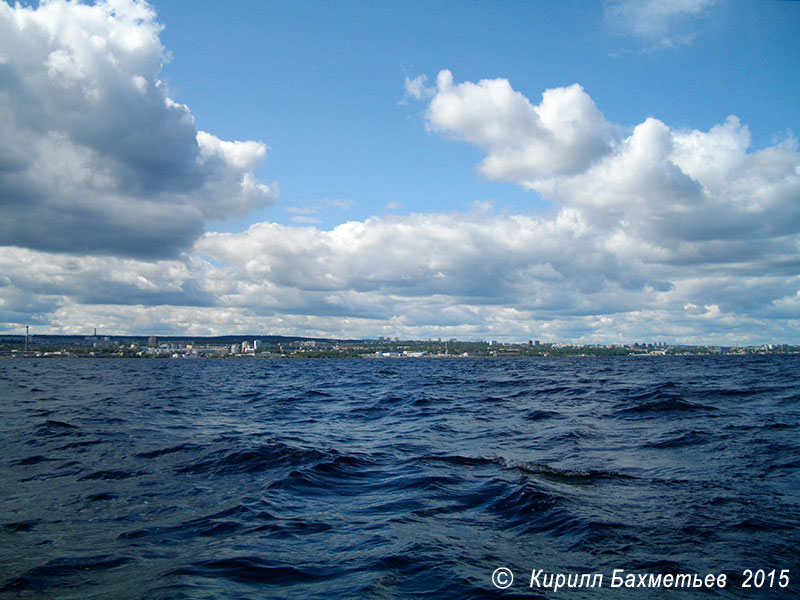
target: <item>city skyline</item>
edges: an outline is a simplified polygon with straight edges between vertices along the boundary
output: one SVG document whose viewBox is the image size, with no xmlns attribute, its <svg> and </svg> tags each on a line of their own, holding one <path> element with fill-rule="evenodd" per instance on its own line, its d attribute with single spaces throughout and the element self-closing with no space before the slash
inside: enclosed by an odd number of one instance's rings
<svg viewBox="0 0 800 600">
<path fill-rule="evenodd" d="M 800 342 L 800 113 L 795 106 L 800 84 L 800 3 L 693 0 L 669 6 L 647 0 L 581 3 L 345 3 L 271 5 L 249 2 L 192 4 L 123 0 L 85 4 L 58 0 L 31 6 L 0 2 L 0 116 L 7 132 L 0 140 L 0 333 L 81 334 L 94 327 L 110 335 L 281 335 L 322 338 L 483 339 L 614 344 L 640 340 L 723 346 Z"/>
</svg>

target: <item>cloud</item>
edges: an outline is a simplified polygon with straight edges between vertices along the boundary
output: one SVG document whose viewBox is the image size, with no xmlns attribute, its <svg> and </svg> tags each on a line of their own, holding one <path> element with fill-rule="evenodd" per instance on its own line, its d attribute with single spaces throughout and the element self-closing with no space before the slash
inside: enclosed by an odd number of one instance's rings
<svg viewBox="0 0 800 600">
<path fill-rule="evenodd" d="M 473 144 L 487 152 L 486 158 L 479 167 L 482 174 L 491 179 L 510 181 L 529 186 L 536 180 L 561 174 L 581 171 L 611 151 L 618 136 L 617 129 L 606 121 L 593 102 L 580 85 L 546 90 L 539 105 L 533 105 L 505 79 L 482 80 L 477 83 L 466 82 L 454 85 L 452 73 L 444 69 L 437 77 L 435 90 L 428 106 L 426 117 L 430 129 Z"/>
<path fill-rule="evenodd" d="M 56 254 L 20 248 L 6 247 L 0 256 L 0 288 L 5 299 L 7 291 L 16 290 L 19 298 L 50 299 L 51 303 L 106 304 L 157 304 L 206 306 L 216 303 L 216 298 L 203 288 L 203 274 L 209 266 L 195 258 L 184 257 L 180 260 L 148 261 L 107 257 Z M 6 302 L 6 310 L 13 305 L 23 312 L 26 306 Z M 3 287 L 2 280 L 8 282 Z"/>
<path fill-rule="evenodd" d="M 195 240 L 191 251 L 167 258 L 77 256 L 37 249 L 5 247 L 0 254 L 0 319 L 8 330 L 31 322 L 40 331 L 86 332 L 89 323 L 109 333 L 267 333 L 348 337 L 383 336 L 600 342 L 654 340 L 697 343 L 733 343 L 800 340 L 800 160 L 793 137 L 760 149 L 752 149 L 748 128 L 733 115 L 708 130 L 676 129 L 653 117 L 630 128 L 608 122 L 584 89 L 576 85 L 546 91 L 537 106 L 502 79 L 456 84 L 449 72 L 441 73 L 432 94 L 421 94 L 429 130 L 476 145 L 487 154 L 479 167 L 487 178 L 514 182 L 552 202 L 553 211 L 538 216 L 497 213 L 490 203 L 479 203 L 467 212 L 390 215 L 346 222 L 329 230 L 264 222 L 237 233 L 207 232 Z M 247 170 L 261 158 L 259 145 L 223 143 L 212 136 L 196 136 L 203 159 Z M 327 200 L 287 209 L 296 217 L 313 219 L 323 208 L 348 208 L 351 203 Z M 197 200 L 196 210 L 214 211 Z"/>
<path fill-rule="evenodd" d="M 610 234 L 619 256 L 644 256 L 664 264 L 712 266 L 717 269 L 774 271 L 796 263 L 797 235 L 800 230 L 800 167 L 797 151 L 777 146 L 748 153 L 749 133 L 735 117 L 729 117 L 726 122 L 707 131 L 674 131 L 653 118 L 635 127 L 633 133 L 616 147 L 613 153 L 583 172 L 546 182 L 538 182 L 532 187 L 557 204 L 577 208 L 590 220 Z"/>
<path fill-rule="evenodd" d="M 520 216 L 492 216 L 457 213 L 434 213 L 370 218 L 362 222 L 347 222 L 329 231 L 284 226 L 272 223 L 259 223 L 241 233 L 209 233 L 195 245 L 198 252 L 234 269 L 233 280 L 254 282 L 269 281 L 270 285 L 326 295 L 341 292 L 422 298 L 433 296 L 449 296 L 455 302 L 502 303 L 524 304 L 556 309 L 565 306 L 565 297 L 551 300 L 551 294 L 542 292 L 557 282 L 564 287 L 564 296 L 581 290 L 588 295 L 607 284 L 632 288 L 643 287 L 648 281 L 616 266 L 614 256 L 601 250 L 588 256 L 580 248 L 594 245 L 593 234 L 579 222 L 566 217 L 552 221 Z M 604 280 L 597 276 L 598 270 L 605 275 Z"/>
<path fill-rule="evenodd" d="M 316 200 L 310 201 L 301 205 L 293 206 L 285 206 L 284 210 L 291 215 L 290 220 L 295 223 L 304 224 L 318 224 L 323 222 L 323 218 L 330 217 L 331 214 L 350 210 L 355 204 L 354 200 L 347 198 L 323 198 Z"/>
<path fill-rule="evenodd" d="M 140 332 L 209 334 L 262 332 L 345 337 L 373 336 L 434 337 L 611 341 L 654 340 L 726 343 L 794 339 L 800 334 L 797 312 L 800 284 L 796 269 L 770 269 L 768 261 L 751 259 L 750 269 L 741 270 L 743 265 L 671 264 L 652 254 L 637 255 L 615 241 L 616 232 L 595 227 L 579 209 L 565 208 L 554 218 L 478 213 L 442 213 L 384 217 L 346 223 L 331 230 L 260 223 L 241 233 L 208 233 L 196 244 L 196 252 L 179 260 L 150 261 L 69 256 L 19 249 L 0 253 L 0 313 L 8 326 L 40 323 L 39 333 L 45 328 L 81 333 L 96 325 L 106 332 Z"/>
<path fill-rule="evenodd" d="M 706 14 L 716 4 L 716 0 L 674 0 L 667 2 L 659 0 L 613 0 L 606 3 L 605 17 L 608 22 L 623 32 L 632 34 L 660 48 L 672 48 L 684 45 L 691 45 L 697 34 L 691 29 L 691 21 Z"/>
<path fill-rule="evenodd" d="M 204 221 L 241 215 L 271 203 L 277 191 L 257 181 L 252 171 L 265 158 L 266 146 L 259 142 L 227 142 L 197 129 L 188 108 L 173 101 L 158 74 L 168 55 L 158 39 L 161 28 L 151 7 L 142 1 L 124 0 L 87 5 L 59 0 L 41 3 L 36 9 L 0 3 L 0 118 L 5 126 L 0 142 L 0 244 L 64 252 L 95 253 L 156 258 L 185 251 L 204 230 Z"/>
<path fill-rule="evenodd" d="M 413 79 L 406 77 L 404 85 L 406 98 L 411 98 L 417 100 L 422 100 L 430 96 L 434 93 L 434 90 L 427 85 L 427 76 L 421 75 Z"/>
<path fill-rule="evenodd" d="M 513 90 L 507 80 L 499 79 L 453 85 L 451 72 L 442 70 L 437 79 L 437 92 L 430 100 L 425 114 L 430 128 L 474 144 L 488 153 L 478 169 L 488 178 L 514 181 L 562 208 L 562 217 L 572 210 L 601 237 L 605 248 L 621 259 L 640 258 L 663 265 L 713 265 L 718 268 L 774 270 L 796 264 L 797 235 L 800 229 L 800 160 L 793 140 L 749 153 L 750 133 L 734 115 L 705 132 L 696 130 L 674 130 L 653 117 L 634 127 L 626 138 L 619 135 L 623 128 L 609 124 L 579 85 L 545 91 L 542 103 L 535 107 L 521 94 Z"/>
</svg>

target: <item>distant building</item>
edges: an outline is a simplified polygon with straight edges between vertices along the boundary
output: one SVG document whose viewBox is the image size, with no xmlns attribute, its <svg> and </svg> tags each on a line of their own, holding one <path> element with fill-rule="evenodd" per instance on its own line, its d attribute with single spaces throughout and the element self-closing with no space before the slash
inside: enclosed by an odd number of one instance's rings
<svg viewBox="0 0 800 600">
<path fill-rule="evenodd" d="M 156 336 L 150 336 L 148 339 L 148 347 L 154 348 L 158 345 Z"/>
</svg>

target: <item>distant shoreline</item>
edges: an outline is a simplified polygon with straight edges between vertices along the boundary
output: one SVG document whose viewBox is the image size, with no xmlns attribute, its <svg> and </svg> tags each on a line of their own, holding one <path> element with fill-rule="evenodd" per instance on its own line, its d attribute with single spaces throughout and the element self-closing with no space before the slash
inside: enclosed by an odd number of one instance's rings
<svg viewBox="0 0 800 600">
<path fill-rule="evenodd" d="M 376 359 L 401 358 L 517 357 L 580 356 L 660 356 L 691 355 L 800 354 L 800 346 L 784 344 L 766 344 L 751 346 L 669 345 L 665 342 L 616 344 L 587 344 L 555 343 L 530 340 L 525 343 L 500 343 L 496 341 L 420 340 L 379 339 L 375 340 L 347 340 L 278 336 L 232 336 L 198 337 L 179 336 L 160 338 L 156 336 L 114 336 L 6 335 L 0 337 L 0 357 L 63 358 L 271 358 L 359 358 Z"/>
</svg>

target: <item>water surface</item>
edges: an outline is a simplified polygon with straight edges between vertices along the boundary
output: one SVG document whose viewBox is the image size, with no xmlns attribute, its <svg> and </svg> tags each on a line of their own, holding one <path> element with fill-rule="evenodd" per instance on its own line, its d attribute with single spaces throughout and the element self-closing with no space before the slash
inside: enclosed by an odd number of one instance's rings
<svg viewBox="0 0 800 600">
<path fill-rule="evenodd" d="M 340 360 L 0 360 L 0 596 L 13 598 L 536 598 L 669 597 L 792 598 L 800 591 L 800 358 L 792 356 Z M 657 573 L 726 573 L 730 582 L 724 591 L 609 590 L 612 570 Z M 604 589 L 550 591 L 527 587 L 533 568 L 550 573 L 604 573 Z M 789 589 L 741 590 L 743 569 L 791 569 Z M 497 566 L 510 568 L 517 577 L 508 591 L 495 590 L 490 577 Z"/>
</svg>

